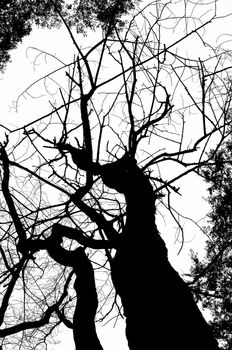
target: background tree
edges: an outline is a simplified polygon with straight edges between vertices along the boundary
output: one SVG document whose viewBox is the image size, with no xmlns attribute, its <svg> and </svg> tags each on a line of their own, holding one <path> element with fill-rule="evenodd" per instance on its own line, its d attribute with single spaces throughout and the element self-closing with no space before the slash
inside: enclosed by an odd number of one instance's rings
<svg viewBox="0 0 232 350">
<path fill-rule="evenodd" d="M 61 65 L 60 72 L 66 71 L 67 85 L 56 80 L 61 102 L 53 101 L 50 112 L 18 128 L 1 127 L 8 133 L 1 145 L 2 183 L 1 212 L 1 285 L 0 335 L 4 349 L 11 349 L 19 347 L 41 349 L 55 336 L 55 331 L 61 323 L 72 329 L 77 349 L 102 348 L 96 334 L 94 322 L 98 308 L 98 319 L 123 313 L 126 319 L 126 334 L 130 350 L 162 344 L 162 348 L 194 349 L 201 348 L 218 349 L 217 344 L 195 303 L 188 287 L 169 263 L 165 244 L 155 223 L 155 219 L 164 208 L 178 224 L 179 213 L 172 205 L 172 195 L 181 194 L 176 184 L 185 175 L 195 172 L 212 161 L 215 152 L 207 153 L 212 144 L 220 146 L 228 134 L 231 85 L 226 82 L 231 70 L 224 53 L 208 47 L 202 38 L 204 31 L 217 14 L 208 10 L 216 8 L 210 4 L 203 8 L 208 17 L 204 22 L 196 22 L 197 13 L 203 9 L 183 0 L 186 17 L 174 15 L 177 4 L 153 2 L 131 14 L 124 29 L 119 31 L 112 21 L 100 32 L 101 38 L 89 49 L 76 40 L 67 22 L 65 24 L 76 47 L 76 57 L 67 65 Z M 197 36 L 203 57 L 188 56 L 184 53 Z M 57 70 L 40 79 L 52 78 Z M 179 35 L 178 26 L 185 29 Z"/>
<path fill-rule="evenodd" d="M 204 228 L 208 238 L 206 246 L 206 255 L 204 261 L 199 261 L 197 254 L 193 254 L 192 258 L 194 263 L 192 269 L 194 291 L 197 300 L 201 302 L 203 307 L 210 310 L 212 314 L 212 319 L 211 323 L 215 334 L 220 341 L 223 349 L 230 349 L 232 345 L 231 310 L 231 204 L 232 197 L 231 188 L 232 181 L 231 174 L 231 153 L 232 149 L 231 144 L 231 127 L 229 127 L 229 137 L 217 151 L 210 151 L 213 155 L 211 164 L 203 168 L 201 173 L 204 177 L 208 185 L 209 196 L 208 200 L 211 207 L 211 210 L 208 216 L 208 226 Z"/>
</svg>

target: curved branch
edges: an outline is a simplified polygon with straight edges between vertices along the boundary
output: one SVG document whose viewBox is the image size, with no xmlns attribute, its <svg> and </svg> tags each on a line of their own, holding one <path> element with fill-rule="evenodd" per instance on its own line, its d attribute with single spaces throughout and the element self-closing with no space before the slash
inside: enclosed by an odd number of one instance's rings
<svg viewBox="0 0 232 350">
<path fill-rule="evenodd" d="M 102 240 L 96 240 L 90 237 L 85 236 L 83 232 L 80 230 L 59 224 L 55 224 L 54 226 L 53 224 L 52 234 L 53 234 L 65 237 L 69 239 L 77 241 L 80 244 L 87 247 L 95 249 L 104 249 L 117 248 L 117 243 L 116 241 Z"/>
<path fill-rule="evenodd" d="M 114 228 L 110 221 L 107 221 L 103 215 L 98 213 L 96 210 L 89 206 L 74 195 L 71 198 L 74 204 L 84 213 L 103 230 L 107 238 L 111 243 L 112 241 L 113 247 L 116 243 L 116 246 L 119 239 L 118 233 Z"/>
</svg>

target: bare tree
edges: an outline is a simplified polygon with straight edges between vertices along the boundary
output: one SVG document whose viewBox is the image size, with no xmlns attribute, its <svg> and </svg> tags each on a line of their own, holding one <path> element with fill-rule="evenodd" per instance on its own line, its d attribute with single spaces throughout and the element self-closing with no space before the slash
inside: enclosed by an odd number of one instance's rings
<svg viewBox="0 0 232 350">
<path fill-rule="evenodd" d="M 110 314 L 123 314 L 126 320 L 126 335 L 130 349 L 154 348 L 159 344 L 164 349 L 218 349 L 218 345 L 194 301 L 190 290 L 168 261 L 166 246 L 155 223 L 156 209 L 163 205 L 178 224 L 178 215 L 171 201 L 171 193 L 181 193 L 175 182 L 191 172 L 197 173 L 202 166 L 210 163 L 212 155 L 206 153 L 213 142 L 218 148 L 228 133 L 231 83 L 227 79 L 230 72 L 223 52 L 215 51 L 204 42 L 203 33 L 209 23 L 217 17 L 215 12 L 204 22 L 195 19 L 195 11 L 202 11 L 193 4 L 182 3 L 189 8 L 191 16 L 183 18 L 173 14 L 175 5 L 152 2 L 144 8 L 136 11 L 128 19 L 126 30 L 106 32 L 91 48 L 81 47 L 66 24 L 76 49 L 76 56 L 70 64 L 59 69 L 67 72 L 68 88 L 59 88 L 61 104 L 53 104 L 49 113 L 19 128 L 8 131 L 5 141 L 1 145 L 2 186 L 1 205 L 1 282 L 0 335 L 4 349 L 22 348 L 44 349 L 48 338 L 54 337 L 56 328 L 62 323 L 73 330 L 76 349 L 102 349 L 95 330 L 95 318 L 101 319 Z M 182 48 L 191 45 L 191 38 L 198 38 L 198 44 L 207 51 L 207 58 L 188 57 Z M 178 26 L 185 29 L 179 36 Z M 52 78 L 52 72 L 42 79 Z M 96 277 L 101 276 L 102 284 Z"/>
</svg>

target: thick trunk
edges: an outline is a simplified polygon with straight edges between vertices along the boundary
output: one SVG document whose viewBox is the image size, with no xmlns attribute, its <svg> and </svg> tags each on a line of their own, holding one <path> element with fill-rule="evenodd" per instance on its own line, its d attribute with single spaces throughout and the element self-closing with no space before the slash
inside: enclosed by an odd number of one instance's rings
<svg viewBox="0 0 232 350">
<path fill-rule="evenodd" d="M 147 245 L 142 244 L 139 246 L 125 245 L 116 255 L 112 265 L 112 277 L 117 293 L 120 295 L 126 319 L 126 334 L 130 350 L 154 349 L 171 350 L 169 349 L 188 350 L 208 349 L 215 350 L 219 348 L 198 308 L 194 301 L 191 293 L 187 286 L 177 273 L 171 266 L 165 254 L 158 249 L 155 242 L 147 242 Z"/>
<path fill-rule="evenodd" d="M 155 224 L 154 215 L 154 205 L 155 200 L 152 187 L 148 179 L 133 160 L 124 158 L 127 162 L 118 161 L 119 167 L 115 164 L 111 166 L 114 171 L 110 173 L 105 172 L 103 180 L 107 185 L 118 190 L 124 194 L 127 202 L 127 220 L 122 236 L 121 246 L 117 251 L 112 263 L 112 278 L 116 291 L 120 295 L 126 319 L 126 334 L 130 350 L 157 349 L 168 350 L 172 349 L 185 350 L 218 350 L 218 345 L 196 304 L 188 287 L 169 263 L 165 245 L 159 234 Z"/>
</svg>

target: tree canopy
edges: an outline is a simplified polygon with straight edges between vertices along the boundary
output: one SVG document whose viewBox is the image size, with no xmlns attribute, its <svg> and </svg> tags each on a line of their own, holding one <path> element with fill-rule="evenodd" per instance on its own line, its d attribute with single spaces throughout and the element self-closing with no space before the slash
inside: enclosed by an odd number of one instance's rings
<svg viewBox="0 0 232 350">
<path fill-rule="evenodd" d="M 134 5 L 137 1 L 128 0 L 124 1 L 118 0 L 102 1 L 90 0 L 86 1 L 80 0 L 75 0 L 67 2 L 63 0 L 41 0 L 37 1 L 23 0 L 3 0 L 0 4 L 0 65 L 0 70 L 4 70 L 8 61 L 10 60 L 10 51 L 16 48 L 18 44 L 26 36 L 30 34 L 34 25 L 41 27 L 47 27 L 51 28 L 55 26 L 60 26 L 64 19 L 70 27 L 74 26 L 78 32 L 84 32 L 89 28 L 94 29 L 98 26 L 102 26 L 106 30 L 110 30 L 116 25 L 123 26 L 122 16 L 132 9 Z"/>
</svg>

